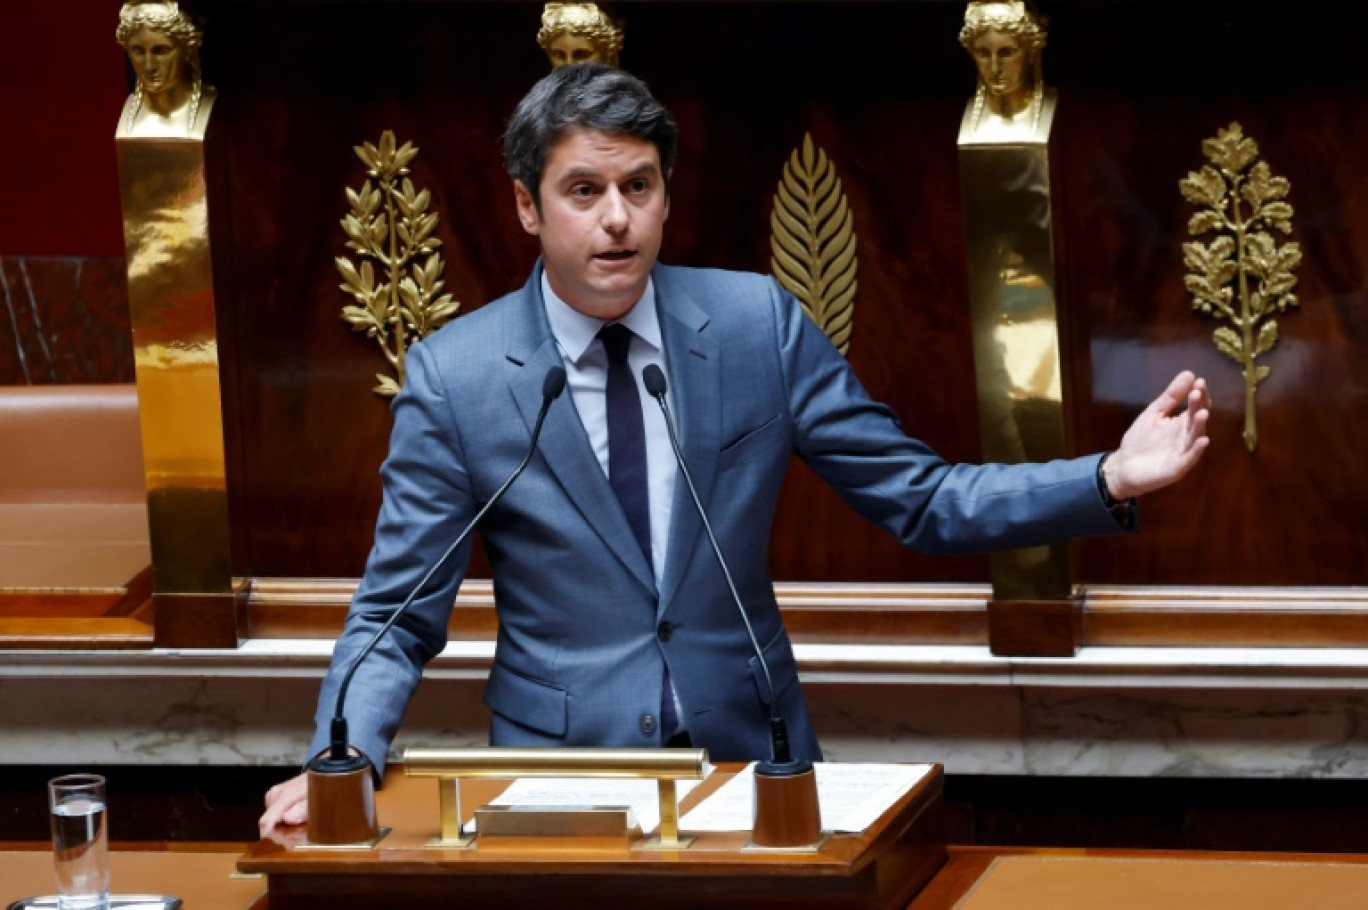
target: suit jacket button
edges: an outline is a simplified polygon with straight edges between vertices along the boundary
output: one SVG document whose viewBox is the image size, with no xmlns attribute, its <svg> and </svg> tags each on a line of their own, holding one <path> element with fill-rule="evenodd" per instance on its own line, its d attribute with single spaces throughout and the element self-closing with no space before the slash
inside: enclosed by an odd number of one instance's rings
<svg viewBox="0 0 1368 910">
<path fill-rule="evenodd" d="M 657 637 L 659 641 L 664 642 L 670 641 L 673 631 L 674 626 L 668 621 L 662 621 L 657 628 Z"/>
<path fill-rule="evenodd" d="M 657 722 L 654 716 L 648 714 L 642 716 L 640 720 L 640 729 L 643 734 L 648 735 L 655 735 L 657 728 Z"/>
</svg>

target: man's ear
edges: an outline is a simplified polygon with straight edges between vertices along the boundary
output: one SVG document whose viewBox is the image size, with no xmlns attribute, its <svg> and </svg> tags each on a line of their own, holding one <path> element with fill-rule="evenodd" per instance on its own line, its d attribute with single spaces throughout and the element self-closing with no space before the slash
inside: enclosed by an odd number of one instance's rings
<svg viewBox="0 0 1368 910">
<path fill-rule="evenodd" d="M 531 235 L 538 236 L 540 231 L 540 219 L 536 203 L 531 194 L 521 180 L 515 180 L 513 185 L 518 216 L 520 222 L 524 230 Z"/>
</svg>

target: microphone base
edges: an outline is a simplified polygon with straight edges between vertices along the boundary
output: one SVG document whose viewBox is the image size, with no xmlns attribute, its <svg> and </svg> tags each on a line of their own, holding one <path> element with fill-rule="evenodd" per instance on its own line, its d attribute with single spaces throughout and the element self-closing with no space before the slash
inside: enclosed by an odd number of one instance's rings
<svg viewBox="0 0 1368 910">
<path fill-rule="evenodd" d="M 807 847 L 816 844 L 821 840 L 821 821 L 815 771 L 809 761 L 797 761 L 778 763 L 768 761 L 757 764 L 755 775 L 754 821 L 751 841 L 758 847 L 779 848 Z"/>
<path fill-rule="evenodd" d="M 379 837 L 375 806 L 373 773 L 369 762 L 363 759 L 351 762 L 336 763 L 328 759 L 318 759 L 310 764 L 307 774 L 308 800 L 307 838 L 311 844 L 346 845 L 373 841 Z M 344 766 L 339 770 L 337 764 Z"/>
</svg>

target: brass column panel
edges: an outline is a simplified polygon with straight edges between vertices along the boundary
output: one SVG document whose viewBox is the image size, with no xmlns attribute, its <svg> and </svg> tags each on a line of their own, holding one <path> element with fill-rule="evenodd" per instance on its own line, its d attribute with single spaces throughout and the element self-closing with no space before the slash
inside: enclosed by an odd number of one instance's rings
<svg viewBox="0 0 1368 910">
<path fill-rule="evenodd" d="M 138 139 L 118 137 L 117 150 L 128 260 L 128 284 L 142 431 L 156 591 L 160 593 L 229 593 L 232 587 L 228 548 L 224 446 L 202 139 Z"/>
<path fill-rule="evenodd" d="M 207 92 L 200 106 L 195 129 L 183 136 L 131 136 L 122 117 L 116 143 L 128 265 L 128 285 L 148 498 L 155 595 L 223 595 L 231 605 L 225 620 L 233 627 L 232 583 L 219 365 L 208 227 L 203 133 L 214 99 Z M 162 596 L 159 610 L 176 602 Z"/>
<path fill-rule="evenodd" d="M 1053 246 L 1049 168 L 1049 138 L 1056 105 L 1055 94 L 1040 83 L 1039 52 L 1044 43 L 1043 23 L 1020 3 L 970 3 L 961 39 L 980 71 L 978 93 L 965 109 L 958 141 L 964 208 L 979 420 L 984 460 L 994 462 L 1046 461 L 1066 456 L 1065 416 Z M 1063 544 L 996 553 L 989 563 L 995 601 L 1067 600 L 1073 591 L 1068 548 Z"/>
</svg>

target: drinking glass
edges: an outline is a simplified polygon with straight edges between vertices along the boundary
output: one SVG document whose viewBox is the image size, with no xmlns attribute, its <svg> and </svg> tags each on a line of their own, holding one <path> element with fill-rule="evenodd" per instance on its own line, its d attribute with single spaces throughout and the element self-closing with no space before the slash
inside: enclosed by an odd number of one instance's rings
<svg viewBox="0 0 1368 910">
<path fill-rule="evenodd" d="M 109 903 L 109 877 L 106 796 L 106 782 L 102 776 L 91 774 L 76 774 L 55 778 L 49 782 L 49 801 L 59 910 L 107 910 Z"/>
</svg>

